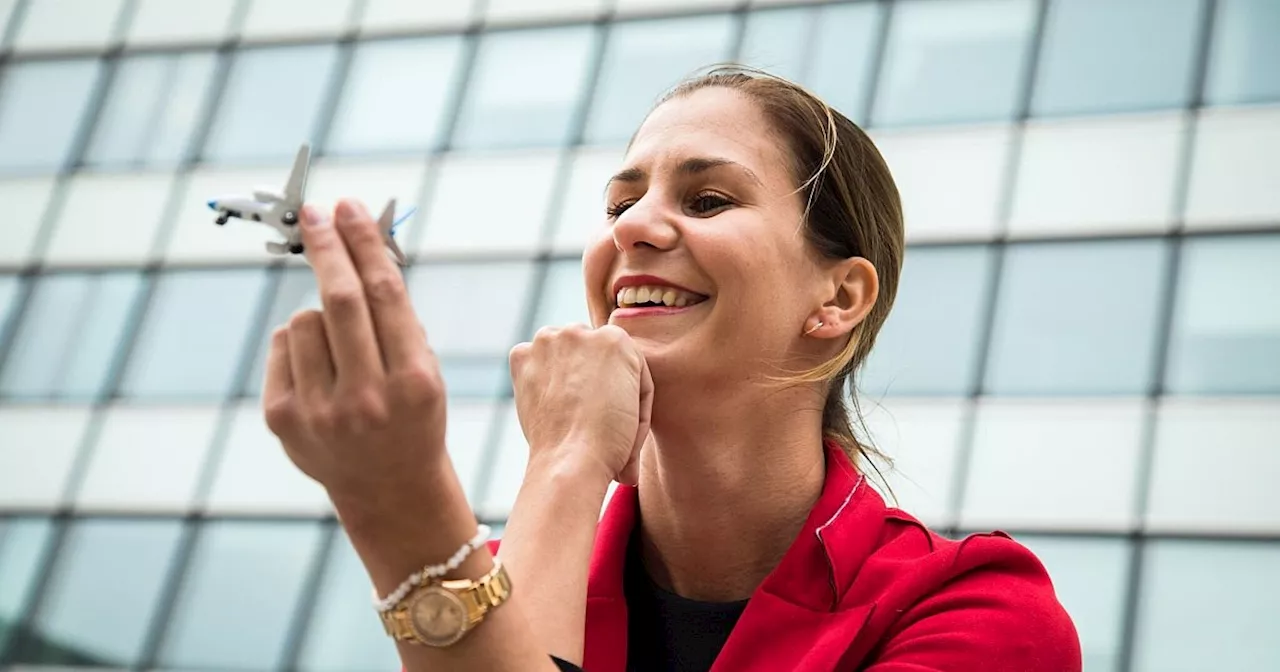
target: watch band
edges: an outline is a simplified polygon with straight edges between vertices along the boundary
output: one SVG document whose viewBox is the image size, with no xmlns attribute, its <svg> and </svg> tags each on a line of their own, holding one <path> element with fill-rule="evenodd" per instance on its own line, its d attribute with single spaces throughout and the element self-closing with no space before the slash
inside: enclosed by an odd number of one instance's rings
<svg viewBox="0 0 1280 672">
<path fill-rule="evenodd" d="M 459 640 L 483 620 L 488 613 L 508 600 L 512 590 L 510 578 L 500 560 L 495 557 L 493 569 L 480 579 L 436 580 L 418 587 L 399 606 L 380 614 L 386 633 L 397 641 L 405 641 L 432 646 L 448 646 Z"/>
</svg>

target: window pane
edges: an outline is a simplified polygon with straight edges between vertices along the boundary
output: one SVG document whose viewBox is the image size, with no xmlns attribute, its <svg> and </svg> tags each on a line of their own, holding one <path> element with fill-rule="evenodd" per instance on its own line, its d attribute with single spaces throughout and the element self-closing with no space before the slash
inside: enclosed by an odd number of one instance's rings
<svg viewBox="0 0 1280 672">
<path fill-rule="evenodd" d="M 1174 191 L 1180 168 L 1186 123 L 1181 115 L 1164 115 L 1132 119 L 1077 122 L 1073 120 L 1029 124 L 1024 136 L 1010 228 L 1012 234 L 1061 234 L 1159 232 L 1168 230 L 1173 220 Z"/>
<path fill-rule="evenodd" d="M 10 23 L 14 16 L 14 12 L 19 0 L 0 0 L 0 48 L 6 48 L 9 46 L 4 38 L 7 34 Z M 0 642 L 0 650 L 4 647 Z"/>
<path fill-rule="evenodd" d="M 399 33 L 427 28 L 460 28 L 472 18 L 474 6 L 480 4 L 478 0 L 435 0 L 431 2 L 423 2 L 419 0 L 368 0 L 361 20 L 363 33 Z"/>
<path fill-rule="evenodd" d="M 588 25 L 537 30 L 489 33 L 482 38 L 453 142 L 456 148 L 482 148 L 557 145 L 567 143 L 573 133 L 583 86 L 586 80 L 598 33 Z"/>
<path fill-rule="evenodd" d="M 928 0 L 906 0 L 895 3 L 872 122 L 876 125 L 886 125 L 997 120 L 1011 119 L 1015 112 L 1035 10 L 1030 0 L 959 0 L 939 3 Z"/>
<path fill-rule="evenodd" d="M 353 0 L 308 0 L 305 11 L 300 11 L 295 0 L 253 0 L 245 16 L 242 33 L 245 38 L 258 40 L 287 38 L 335 36 L 347 26 Z"/>
<path fill-rule="evenodd" d="M 449 455 L 455 471 L 469 501 L 475 504 L 476 489 L 480 482 L 479 470 L 488 452 L 492 427 L 498 417 L 498 404 L 492 401 L 464 400 L 451 400 L 447 411 L 446 442 Z"/>
<path fill-rule="evenodd" d="M 1157 417 L 1156 450 L 1152 471 L 1148 507 L 1148 523 L 1150 527 L 1177 532 L 1185 531 L 1274 533 L 1280 530 L 1280 492 L 1275 487 L 1275 477 L 1280 471 L 1280 403 L 1274 399 L 1265 401 L 1165 399 Z"/>
<path fill-rule="evenodd" d="M 552 193 L 561 162 L 559 151 L 529 151 L 511 153 L 467 155 L 451 154 L 442 161 L 425 218 L 425 231 L 416 244 L 418 254 L 425 255 L 462 251 L 530 251 L 538 245 L 547 222 Z"/>
<path fill-rule="evenodd" d="M 1202 0 L 1074 0 L 1050 3 L 1031 110 L 1036 115 L 1099 113 L 1184 106 L 1190 98 L 1197 29 L 1202 17 Z"/>
<path fill-rule="evenodd" d="M 931 526 L 941 527 L 953 523 L 955 513 L 952 509 L 961 432 L 965 426 L 967 413 L 966 403 L 958 400 L 916 401 L 893 400 L 882 405 L 867 399 L 861 404 L 873 446 L 893 460 L 893 469 L 884 473 L 894 496 L 885 500 L 892 505 L 895 497 L 899 507 Z"/>
<path fill-rule="evenodd" d="M 580 254 L 588 241 L 601 234 L 606 223 L 605 189 L 608 179 L 621 167 L 622 153 L 619 149 L 581 149 L 575 154 L 565 190 L 560 202 L 560 211 L 553 245 L 557 251 Z"/>
<path fill-rule="evenodd" d="M 36 49 L 103 48 L 115 33 L 114 29 L 124 0 L 28 0 L 13 43 L 16 50 Z"/>
<path fill-rule="evenodd" d="M 630 138 L 661 94 L 698 69 L 726 59 L 732 39 L 733 23 L 728 15 L 615 23 L 608 37 L 607 48 L 599 75 L 586 132 L 587 141 L 591 143 L 621 143 Z"/>
<path fill-rule="evenodd" d="M 39 572 L 46 563 L 47 546 L 52 530 L 51 520 L 42 518 L 19 518 L 0 521 L 0 651 L 6 650 L 10 639 L 16 635 L 16 624 L 28 609 L 32 591 Z"/>
<path fill-rule="evenodd" d="M 1244 237 L 1189 239 L 1184 244 L 1170 346 L 1167 386 L 1170 393 L 1280 393 L 1280 304 L 1275 300 L 1280 294 L 1280 235 L 1260 235 Z"/>
<path fill-rule="evenodd" d="M 31 261 L 33 247 L 40 233 L 47 205 L 55 183 L 52 177 L 36 177 L 21 179 L 0 180 L 0 201 L 6 210 L 4 226 L 0 227 L 0 264 L 20 266 Z"/>
<path fill-rule="evenodd" d="M 209 161 L 291 160 L 302 142 L 313 142 L 325 95 L 329 91 L 332 68 L 336 61 L 337 52 L 335 45 L 314 45 L 240 51 L 236 53 L 218 111 L 211 128 L 204 155 Z M 397 107 L 380 98 L 379 103 L 386 107 Z"/>
<path fill-rule="evenodd" d="M 138 664 L 164 582 L 176 550 L 180 535 L 180 524 L 177 520 L 126 521 L 103 519 L 91 519 L 72 522 L 67 539 L 56 560 L 50 585 L 45 595 L 35 626 L 40 642 L 22 649 L 18 658 L 21 662 L 73 666 L 127 667 Z"/>
<path fill-rule="evenodd" d="M 574 19 L 585 20 L 594 18 L 602 13 L 607 0 L 541 0 L 537 3 L 531 3 L 526 0 L 487 0 L 484 5 L 487 22 L 519 21 L 526 22 L 532 19 Z"/>
<path fill-rule="evenodd" d="M 68 478 L 84 437 L 90 417 L 89 408 L 69 406 L 49 407 L 0 407 L 0 462 L 0 507 L 51 509 L 62 504 Z"/>
<path fill-rule="evenodd" d="M 236 409 L 230 429 L 223 443 L 205 508 L 216 514 L 234 514 L 319 515 L 329 511 L 329 499 L 322 486 L 299 470 L 290 460 L 282 448 L 280 440 L 266 426 L 261 404 L 256 401 L 244 402 Z"/>
<path fill-rule="evenodd" d="M 6 365 L 0 372 L 0 396 L 28 399 L 70 398 L 92 400 L 101 395 L 136 307 L 142 282 L 139 274 L 123 272 L 119 273 L 51 275 L 41 276 L 36 283 L 23 320 L 15 334 Z"/>
<path fill-rule="evenodd" d="M 10 327 L 10 318 L 16 320 L 17 316 L 13 313 L 16 310 L 22 284 L 16 275 L 0 275 L 0 339 L 5 335 Z"/>
<path fill-rule="evenodd" d="M 151 164 L 174 165 L 185 156 L 194 129 L 204 110 L 210 82 L 216 68 L 216 61 L 212 52 L 191 52 L 178 55 L 148 55 L 125 58 L 119 64 L 109 93 L 95 126 L 92 138 L 86 151 L 85 162 L 90 165 Z"/>
<path fill-rule="evenodd" d="M 716 9 L 727 9 L 736 4 L 734 0 L 617 0 L 616 10 L 621 14 L 636 13 L 648 13 L 658 11 L 670 11 L 674 9 L 682 10 L 711 8 Z"/>
<path fill-rule="evenodd" d="M 1010 154 L 1011 126 L 1000 125 L 991 127 L 927 129 L 881 130 L 874 134 L 874 141 L 889 167 L 902 200 L 907 242 L 926 240 L 986 240 L 994 237 L 998 224 L 999 209 L 1006 181 L 1006 168 Z"/>
<path fill-rule="evenodd" d="M 1139 672 L 1200 672 L 1204 670 L 1280 670 L 1280 647 L 1276 647 L 1275 624 L 1280 622 L 1280 574 L 1274 570 L 1280 563 L 1280 544 L 1273 542 L 1177 541 L 1151 541 L 1146 555 L 1135 637 L 1135 671 Z M 1216 618 L 1194 618 L 1194 614 L 1215 614 Z"/>
<path fill-rule="evenodd" d="M 460 68 L 463 42 L 458 36 L 362 43 L 355 49 L 344 89 L 339 99 L 326 149 L 335 154 L 355 154 L 377 152 L 419 153 L 440 144 L 448 109 Z"/>
<path fill-rule="evenodd" d="M 402 666 L 395 644 L 386 635 L 377 619 L 372 617 L 368 610 L 353 609 L 351 605 L 364 604 L 369 600 L 371 584 L 367 571 L 340 528 L 331 550 L 325 573 L 320 586 L 315 608 L 311 611 L 298 666 L 306 672 L 348 672 L 352 670 L 396 670 Z"/>
<path fill-rule="evenodd" d="M 0 70 L 0 171 L 51 171 L 59 168 L 70 159 L 68 155 L 86 110 L 99 68 L 99 61 L 86 59 L 25 62 L 9 65 Z"/>
<path fill-rule="evenodd" d="M 531 262 L 505 262 L 477 264 L 444 264 L 415 267 L 409 271 L 408 281 L 414 307 L 427 332 L 427 338 L 436 352 L 443 356 L 500 356 L 504 362 L 508 351 L 516 342 L 518 328 L 525 318 L 534 268 Z M 483 306 L 483 327 L 478 324 L 477 306 Z"/>
<path fill-rule="evenodd" d="M 499 411 L 504 424 L 501 431 L 497 448 L 497 456 L 493 464 L 492 471 L 484 476 L 483 498 L 478 509 L 478 515 L 486 518 L 505 519 L 509 513 L 524 478 L 528 460 L 528 445 L 523 434 L 514 403 Z"/>
<path fill-rule="evenodd" d="M 130 44 L 187 44 L 195 42 L 215 42 L 225 37 L 236 14 L 235 10 L 240 0 L 203 0 L 197 3 L 175 3 L 170 0 L 138 0 L 128 27 L 127 40 Z"/>
<path fill-rule="evenodd" d="M 861 391 L 873 398 L 889 395 L 963 394 L 972 388 L 975 378 L 981 321 L 988 296 L 990 253 L 986 247 L 947 247 L 943 248 L 910 248 L 905 258 L 900 285 L 892 310 L 859 381 Z"/>
<path fill-rule="evenodd" d="M 263 298 L 266 276 L 264 270 L 200 271 L 170 273 L 160 276 L 125 373 L 120 392 L 127 396 L 149 398 L 182 398 L 198 400 L 220 397 L 230 391 L 253 320 Z"/>
<path fill-rule="evenodd" d="M 1092 672 L 1113 672 L 1119 669 L 1123 628 L 1124 600 L 1127 590 L 1129 557 L 1132 551 L 1128 542 L 1116 539 L 1059 538 L 1042 536 L 1019 536 L 1017 540 L 1035 553 L 1049 572 L 1055 592 L 1072 619 L 1080 638 L 1083 656 L 1083 669 Z"/>
<path fill-rule="evenodd" d="M 1248 103 L 1280 100 L 1280 69 L 1266 65 L 1280 63 L 1280 41 L 1275 38 L 1280 32 L 1280 4 L 1272 0 L 1219 0 L 1214 25 L 1214 34 L 1210 49 L 1210 61 L 1205 94 L 1206 103 L 1214 105 Z"/>
<path fill-rule="evenodd" d="M 269 351 L 271 335 L 276 328 L 287 325 L 291 317 L 299 311 L 311 309 L 322 309 L 314 271 L 309 268 L 292 268 L 285 270 L 276 289 L 265 328 L 259 342 L 252 370 L 246 383 L 247 393 L 256 396 L 260 395 L 264 381 L 266 357 Z"/>
<path fill-rule="evenodd" d="M 1280 219 L 1280 163 L 1274 159 L 1280 152 L 1280 107 L 1232 110 L 1226 108 L 1201 112 L 1194 139 L 1192 171 L 1186 213 L 1187 227 L 1197 229 L 1249 226 L 1273 227 Z"/>
<path fill-rule="evenodd" d="M 168 223 L 168 208 L 175 179 L 173 173 L 93 172 L 80 171 L 70 178 L 45 257 L 48 264 L 77 266 L 130 265 L 139 266 L 154 260 L 154 251 L 161 227 Z"/>
<path fill-rule="evenodd" d="M 1127 530 L 1133 526 L 1137 481 L 1137 471 L 1146 407 L 1138 400 L 985 400 L 979 405 L 973 449 L 961 513 L 963 526 L 973 529 L 1012 527 Z"/>
<path fill-rule="evenodd" d="M 215 432 L 220 410 L 217 406 L 193 407 L 157 407 L 121 405 L 108 409 L 76 498 L 76 508 L 80 510 L 186 512 L 200 483 L 207 452 Z M 148 474 L 163 474 L 163 478 L 138 478 Z"/>
<path fill-rule="evenodd" d="M 573 324 L 591 325 L 591 321 L 587 306 L 582 264 L 580 259 L 554 261 L 549 263 L 535 319 L 525 338 L 531 340 L 538 329 L 544 326 L 556 326 L 561 327 Z"/>
<path fill-rule="evenodd" d="M 217 521 L 204 524 L 168 629 L 158 655 L 160 667 L 212 669 L 274 669 L 281 664 L 284 646 L 306 577 L 317 553 L 321 530 L 317 523 L 282 523 Z"/>
<path fill-rule="evenodd" d="M 799 83 L 805 73 L 807 64 L 805 58 L 811 45 L 810 36 L 817 21 L 817 14 L 812 7 L 752 11 L 747 16 L 738 61 Z"/>
<path fill-rule="evenodd" d="M 442 357 L 440 361 L 441 370 L 448 392 L 450 399 L 480 399 L 487 400 L 502 396 L 510 397 L 510 377 L 508 369 L 508 357 L 505 352 L 501 355 L 477 356 L 462 355 Z"/>
<path fill-rule="evenodd" d="M 987 391 L 997 394 L 1133 394 L 1146 392 L 1151 384 L 1156 336 L 1156 322 L 1168 247 L 1160 240 L 1119 241 L 1021 245 L 1008 247 L 996 313 L 986 380 Z"/>
</svg>

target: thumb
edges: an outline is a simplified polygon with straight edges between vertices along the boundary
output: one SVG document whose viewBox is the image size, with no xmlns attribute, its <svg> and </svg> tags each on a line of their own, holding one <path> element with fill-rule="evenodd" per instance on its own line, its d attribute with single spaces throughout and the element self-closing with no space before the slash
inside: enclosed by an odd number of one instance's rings
<svg viewBox="0 0 1280 672">
<path fill-rule="evenodd" d="M 641 354 L 641 365 L 639 389 L 639 406 L 637 432 L 633 445 L 631 455 L 627 463 L 619 474 L 619 482 L 630 485 L 636 485 L 638 481 L 638 466 L 640 453 L 650 434 L 654 385 L 647 363 Z"/>
</svg>

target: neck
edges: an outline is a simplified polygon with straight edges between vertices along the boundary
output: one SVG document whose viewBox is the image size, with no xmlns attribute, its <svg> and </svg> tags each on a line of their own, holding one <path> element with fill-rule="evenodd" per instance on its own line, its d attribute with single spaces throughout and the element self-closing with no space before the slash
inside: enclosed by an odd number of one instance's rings
<svg viewBox="0 0 1280 672">
<path fill-rule="evenodd" d="M 812 393 L 797 391 L 771 394 L 767 399 L 736 399 L 715 409 L 702 404 L 654 405 L 653 440 L 642 454 L 639 490 L 643 560 L 648 572 L 659 585 L 687 598 L 709 601 L 733 601 L 747 598 L 779 562 L 794 541 L 821 492 L 825 477 L 825 458 L 822 446 L 821 401 L 815 409 Z"/>
</svg>

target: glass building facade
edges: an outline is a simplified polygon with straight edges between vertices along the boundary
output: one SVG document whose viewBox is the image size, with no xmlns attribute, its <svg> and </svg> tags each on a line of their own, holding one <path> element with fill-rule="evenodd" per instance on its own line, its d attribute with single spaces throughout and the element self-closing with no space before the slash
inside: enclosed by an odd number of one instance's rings
<svg viewBox="0 0 1280 672">
<path fill-rule="evenodd" d="M 268 332 L 295 311 L 318 303 L 308 267 L 265 254 L 266 229 L 242 223 L 214 227 L 206 199 L 259 184 L 279 186 L 301 140 L 316 150 L 308 197 L 323 204 L 343 195 L 421 205 L 401 229 L 411 293 L 444 368 L 451 395 L 449 448 L 479 517 L 501 525 L 513 500 L 526 460 L 505 369 L 507 350 L 543 325 L 586 320 L 578 262 L 584 239 L 602 220 L 601 187 L 658 92 L 701 66 L 729 60 L 749 63 L 801 81 L 870 131 L 889 163 L 904 197 L 909 245 L 899 299 L 859 386 L 871 439 L 898 462 L 889 479 L 901 505 L 947 535 L 1003 528 L 1041 556 L 1079 629 L 1088 671 L 1280 671 L 1280 116 L 1280 3 L 1273 0 L 866 0 L 821 2 L 709 0 L 0 0 L 0 668 L 394 671 L 399 663 L 369 604 L 369 583 L 318 487 L 293 469 L 264 424 L 257 404 Z M 471 329 L 482 305 L 487 328 Z"/>
</svg>

